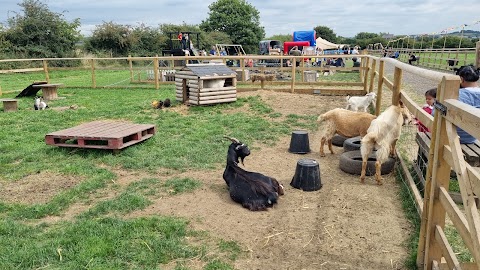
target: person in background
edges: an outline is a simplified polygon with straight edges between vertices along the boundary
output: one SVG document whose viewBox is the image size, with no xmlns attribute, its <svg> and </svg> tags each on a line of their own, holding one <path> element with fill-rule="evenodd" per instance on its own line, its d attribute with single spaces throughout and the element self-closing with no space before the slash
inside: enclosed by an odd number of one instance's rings
<svg viewBox="0 0 480 270">
<path fill-rule="evenodd" d="M 425 96 L 426 104 L 422 107 L 427 113 L 432 114 L 434 107 L 433 107 L 436 100 L 436 88 L 431 88 L 433 89 L 430 89 L 425 92 Z M 421 122 L 417 120 L 418 127 L 418 131 L 423 132 L 430 132 L 428 128 L 421 123 Z"/>
<path fill-rule="evenodd" d="M 216 54 L 215 46 L 212 46 L 211 50 L 210 50 L 209 54 L 213 56 Z"/>
<path fill-rule="evenodd" d="M 391 58 L 398 59 L 400 54 L 398 51 L 395 51 L 394 53 L 390 55 Z"/>
<path fill-rule="evenodd" d="M 352 55 L 359 55 L 359 48 L 358 46 L 354 46 L 354 47 L 351 52 Z M 354 57 L 357 58 L 356 62 L 360 63 L 361 62 L 361 58 Z M 355 64 L 355 60 L 354 63 Z"/>
<path fill-rule="evenodd" d="M 316 50 L 316 66 L 321 66 L 322 60 L 323 59 L 319 56 L 323 55 L 323 49 L 319 47 L 317 47 Z"/>
<path fill-rule="evenodd" d="M 359 46 L 354 46 L 353 50 L 351 52 L 352 55 L 358 55 L 359 54 L 358 47 Z"/>
<path fill-rule="evenodd" d="M 464 103 L 472 106 L 476 108 L 480 108 L 480 88 L 478 84 L 478 81 L 480 77 L 480 70 L 471 65 L 467 66 L 462 66 L 457 70 L 456 74 L 460 76 L 461 83 L 460 84 L 459 95 L 458 100 Z M 460 138 L 460 144 L 470 144 L 474 143 L 476 139 L 472 136 L 463 130 L 457 127 L 457 132 Z"/>
<path fill-rule="evenodd" d="M 189 45 L 189 38 L 187 33 L 183 33 L 185 34 L 182 34 L 181 38 L 182 48 L 183 50 L 187 50 L 190 49 L 186 46 Z"/>
<path fill-rule="evenodd" d="M 358 61 L 357 57 L 352 57 L 353 65 L 353 67 L 360 67 L 361 63 Z"/>
<path fill-rule="evenodd" d="M 417 57 L 412 53 L 409 53 L 409 57 L 408 61 L 411 66 L 413 64 L 411 63 L 417 61 Z"/>
<path fill-rule="evenodd" d="M 296 56 L 301 56 L 302 54 L 303 53 L 299 50 L 298 46 L 294 46 L 289 52 L 289 55 Z M 296 66 L 299 66 L 301 59 L 297 58 L 296 61 Z"/>
<path fill-rule="evenodd" d="M 344 59 L 340 57 L 336 59 L 335 62 L 335 66 L 338 67 L 343 67 L 345 66 Z"/>
</svg>

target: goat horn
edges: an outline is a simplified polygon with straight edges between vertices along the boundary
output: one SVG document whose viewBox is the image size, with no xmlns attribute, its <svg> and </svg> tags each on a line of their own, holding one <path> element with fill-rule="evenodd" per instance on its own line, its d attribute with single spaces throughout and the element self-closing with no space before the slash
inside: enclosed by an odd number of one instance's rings
<svg viewBox="0 0 480 270">
<path fill-rule="evenodd" d="M 230 140 L 234 143 L 239 143 L 241 142 L 237 139 L 232 137 L 224 136 L 224 138 L 226 138 Z"/>
</svg>

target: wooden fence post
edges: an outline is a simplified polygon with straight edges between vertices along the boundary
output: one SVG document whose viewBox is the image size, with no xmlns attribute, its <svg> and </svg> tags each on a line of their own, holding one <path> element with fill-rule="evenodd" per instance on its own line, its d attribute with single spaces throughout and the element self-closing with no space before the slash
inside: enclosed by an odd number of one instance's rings
<svg viewBox="0 0 480 270">
<path fill-rule="evenodd" d="M 436 109 L 428 160 L 429 160 L 426 177 L 423 211 L 422 220 L 417 255 L 417 266 L 421 269 L 432 269 L 432 260 L 440 261 L 442 256 L 442 251 L 439 245 L 435 244 L 435 226 L 439 226 L 444 229 L 445 221 L 445 211 L 437 195 L 439 187 L 444 187 L 448 192 L 450 177 L 450 166 L 443 158 L 443 146 L 449 144 L 446 128 L 446 119 L 442 117 L 440 112 Z M 446 99 L 458 99 L 458 90 L 459 80 L 446 80 L 444 77 L 438 88 L 437 99 L 441 104 Z"/>
<path fill-rule="evenodd" d="M 240 59 L 241 75 L 241 81 L 244 82 L 246 81 L 245 66 L 245 58 L 241 58 L 243 59 Z"/>
<path fill-rule="evenodd" d="M 375 115 L 379 115 L 381 110 L 382 94 L 382 90 L 384 78 L 384 67 L 385 63 L 384 60 L 380 59 L 379 66 L 378 84 L 377 89 L 377 93 L 376 108 Z"/>
<path fill-rule="evenodd" d="M 479 40 L 476 44 L 476 54 L 475 52 L 476 57 L 476 61 L 475 61 L 477 69 L 478 68 L 480 68 L 480 42 Z"/>
<path fill-rule="evenodd" d="M 399 105 L 400 100 L 400 96 L 402 77 L 402 69 L 397 67 L 395 67 L 394 74 L 394 78 L 392 94 L 392 105 Z"/>
<path fill-rule="evenodd" d="M 134 80 L 133 68 L 133 65 L 130 53 L 128 56 L 129 67 L 130 71 L 130 80 L 132 84 Z"/>
<path fill-rule="evenodd" d="M 155 89 L 159 89 L 159 62 L 158 55 L 156 55 L 153 62 L 154 68 L 154 75 L 155 85 Z"/>
<path fill-rule="evenodd" d="M 372 58 L 372 62 L 370 78 L 370 83 L 368 92 L 373 92 L 375 76 L 376 66 L 377 60 L 376 60 Z"/>
<path fill-rule="evenodd" d="M 265 66 L 261 66 L 260 69 L 262 76 L 264 76 L 262 80 L 260 80 L 261 89 L 263 90 L 265 85 Z"/>
<path fill-rule="evenodd" d="M 45 75 L 45 76 L 47 83 L 50 83 L 49 76 L 47 61 L 44 59 L 42 60 L 43 64 L 43 68 Z"/>
<path fill-rule="evenodd" d="M 302 65 L 301 66 L 301 81 L 304 82 L 305 80 L 304 76 L 305 68 L 305 62 L 303 58 L 301 60 Z"/>
<path fill-rule="evenodd" d="M 95 71 L 95 61 L 92 57 L 91 61 L 91 65 L 92 81 L 92 88 L 96 88 L 96 84 Z"/>
<path fill-rule="evenodd" d="M 367 57 L 363 60 L 367 63 L 365 63 L 365 68 L 366 68 L 363 75 L 364 75 L 363 82 L 364 91 L 367 92 L 368 92 L 368 87 L 367 89 L 368 83 L 368 76 L 370 69 L 370 57 Z"/>
<path fill-rule="evenodd" d="M 291 72 L 292 74 L 291 79 L 292 77 L 291 89 L 291 93 L 294 93 L 295 82 L 296 78 L 296 60 L 293 56 L 291 60 L 292 66 L 292 70 Z"/>
</svg>

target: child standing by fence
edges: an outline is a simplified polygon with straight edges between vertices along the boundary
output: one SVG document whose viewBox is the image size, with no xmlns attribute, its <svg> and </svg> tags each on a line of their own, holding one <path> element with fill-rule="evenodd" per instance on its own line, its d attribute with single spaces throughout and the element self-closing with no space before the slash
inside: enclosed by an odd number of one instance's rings
<svg viewBox="0 0 480 270">
<path fill-rule="evenodd" d="M 434 107 L 433 107 L 436 100 L 436 88 L 432 88 L 432 89 L 426 91 L 425 94 L 426 103 L 422 108 L 431 115 Z M 430 132 L 428 128 L 425 126 L 419 121 L 418 122 L 418 130 L 421 132 Z"/>
</svg>

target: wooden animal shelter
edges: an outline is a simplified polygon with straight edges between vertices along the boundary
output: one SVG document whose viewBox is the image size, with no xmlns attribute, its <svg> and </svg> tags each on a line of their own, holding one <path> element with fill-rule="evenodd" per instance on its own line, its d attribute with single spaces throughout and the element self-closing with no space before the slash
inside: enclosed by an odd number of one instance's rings
<svg viewBox="0 0 480 270">
<path fill-rule="evenodd" d="M 237 86 L 236 72 L 232 70 L 223 64 L 190 64 L 181 69 L 180 71 L 175 73 L 176 100 L 184 103 L 188 105 L 205 105 L 230 102 L 233 102 L 237 100 L 237 95 L 236 84 Z"/>
</svg>

